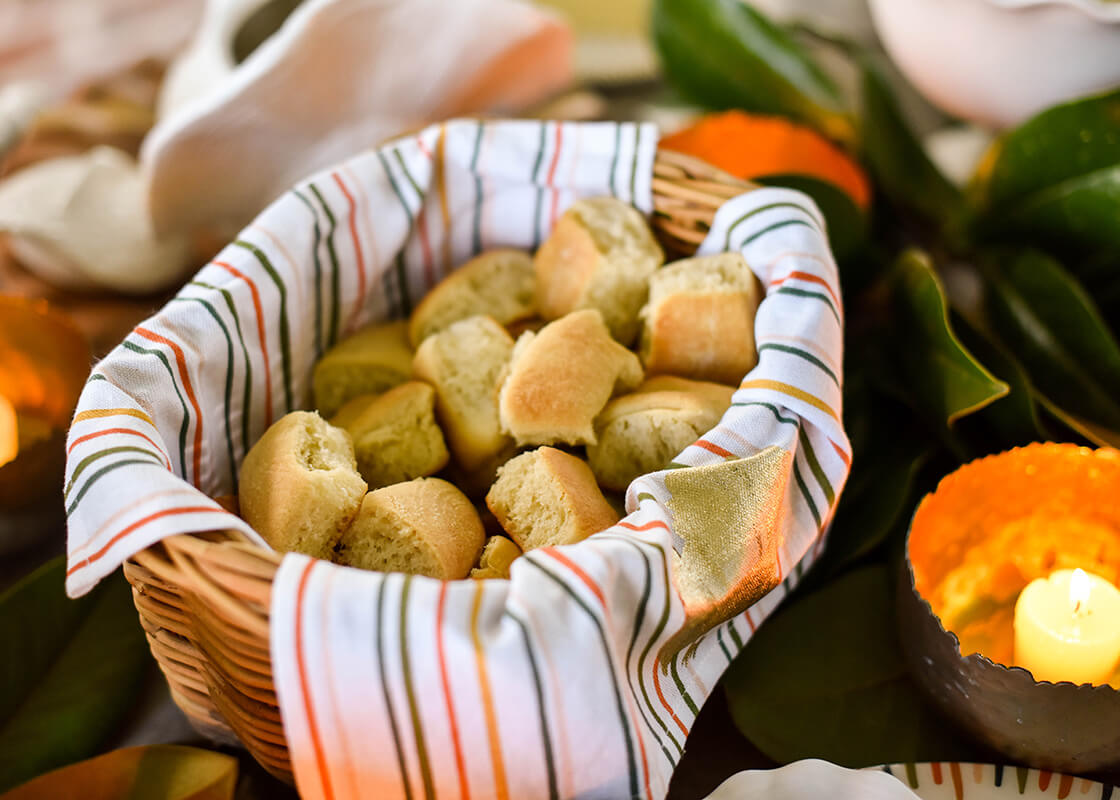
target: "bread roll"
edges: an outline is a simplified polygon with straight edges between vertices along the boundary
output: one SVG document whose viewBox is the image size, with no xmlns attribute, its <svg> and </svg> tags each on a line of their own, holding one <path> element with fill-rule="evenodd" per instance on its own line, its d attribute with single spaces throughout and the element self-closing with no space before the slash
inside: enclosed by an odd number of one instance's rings
<svg viewBox="0 0 1120 800">
<path fill-rule="evenodd" d="M 533 316 L 535 312 L 535 278 L 532 258 L 528 253 L 510 249 L 499 249 L 482 253 L 455 270 L 430 291 L 412 313 L 409 326 L 409 334 L 412 345 L 417 348 L 424 339 L 459 320 L 478 315 L 486 315 L 505 326 Z"/>
<path fill-rule="evenodd" d="M 273 424 L 250 450 L 241 465 L 239 502 L 243 518 L 275 549 L 282 552 L 297 551 L 318 558 L 329 558 L 333 547 L 357 513 L 367 488 L 357 469 L 350 437 L 345 431 L 331 426 L 315 412 L 296 411 L 288 414 Z"/>
<path fill-rule="evenodd" d="M 524 333 L 515 347 L 508 377 L 502 385 L 499 402 L 501 428 L 510 433 L 518 445 L 565 443 L 574 445 L 595 443 L 594 419 L 615 393 L 627 391 L 638 385 L 642 378 L 641 364 L 635 355 L 612 339 L 597 309 L 587 309 L 574 312 L 548 325 L 536 334 Z"/>
<path fill-rule="evenodd" d="M 715 426 L 730 404 L 735 388 L 713 383 L 693 381 L 669 376 L 659 376 L 648 380 L 634 392 L 612 400 L 595 421 L 598 443 L 587 447 L 589 464 L 600 484 L 608 489 L 623 490 L 638 476 L 665 468 L 675 456 Z"/>
<path fill-rule="evenodd" d="M 332 424 L 345 428 L 352 437 L 358 470 L 371 489 L 434 474 L 447 464 L 449 457 L 442 433 L 436 423 L 434 413 L 435 393 L 431 386 L 419 381 L 409 381 L 379 395 L 362 395 L 348 402 L 332 420 Z"/>
<path fill-rule="evenodd" d="M 638 312 L 647 299 L 649 278 L 663 261 L 664 256 L 640 212 L 616 198 L 602 197 L 577 201 L 559 219 L 551 234 L 540 247 L 534 258 L 537 283 L 537 304 L 540 315 L 548 319 L 557 319 L 577 309 L 595 308 L 600 311 L 612 335 L 621 343 L 631 345 L 639 330 Z"/>
<path fill-rule="evenodd" d="M 489 537 L 481 555 L 478 566 L 472 569 L 469 577 L 473 579 L 490 579 L 495 578 L 506 579 L 510 578 L 510 566 L 515 559 L 522 555 L 522 551 L 511 540 L 500 535 Z"/>
<path fill-rule="evenodd" d="M 643 327 L 640 351 L 648 374 L 668 374 L 737 386 L 758 361 L 754 333 L 755 314 L 762 295 L 761 286 L 742 256 L 735 252 L 676 261 L 656 272 L 649 281 L 649 303 L 642 311 Z"/>
<path fill-rule="evenodd" d="M 421 478 L 377 489 L 366 495 L 357 516 L 340 541 L 336 560 L 342 564 L 370 570 L 403 572 L 445 580 L 465 578 L 475 564 L 484 545 L 485 535 L 477 512 L 467 497 L 450 483 L 437 478 Z"/>
<path fill-rule="evenodd" d="M 407 335 L 407 321 L 397 321 L 368 326 L 330 349 L 315 366 L 312 379 L 314 405 L 325 417 L 332 417 L 349 400 L 359 395 L 381 393 L 409 379 L 411 372 L 412 352 Z"/>
<path fill-rule="evenodd" d="M 603 496 L 588 465 L 577 457 L 550 447 L 542 447 L 514 457 L 499 469 L 498 478 L 487 495 L 486 502 L 502 527 L 524 552 L 536 547 L 562 545 L 577 542 L 616 523 L 620 517 Z"/>
<path fill-rule="evenodd" d="M 416 353 L 412 368 L 415 377 L 430 383 L 436 391 L 436 411 L 453 455 L 460 466 L 469 471 L 482 468 L 511 443 L 500 427 L 497 404 L 499 383 L 513 350 L 513 341 L 503 327 L 489 317 L 476 316 L 454 323 L 444 330 L 426 338 Z"/>
</svg>

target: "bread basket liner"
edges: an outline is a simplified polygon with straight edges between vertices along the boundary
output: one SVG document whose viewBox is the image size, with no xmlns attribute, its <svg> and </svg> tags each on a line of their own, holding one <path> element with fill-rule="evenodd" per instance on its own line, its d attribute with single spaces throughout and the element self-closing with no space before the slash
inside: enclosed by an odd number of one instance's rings
<svg viewBox="0 0 1120 800">
<path fill-rule="evenodd" d="M 292 553 L 285 556 L 272 585 L 270 643 L 275 683 L 297 786 L 304 797 L 663 797 L 699 708 L 735 655 L 815 559 L 850 466 L 850 447 L 841 422 L 842 306 L 822 216 L 806 195 L 770 187 L 741 195 L 720 208 L 699 253 L 741 250 L 767 291 L 755 321 L 760 364 L 746 376 L 719 425 L 678 456 L 671 469 L 638 478 L 626 492 L 627 517 L 610 529 L 576 545 L 532 551 L 514 563 L 511 580 L 442 582 L 422 577 L 353 570 Z M 326 347 L 368 322 L 406 314 L 423 293 L 469 256 L 492 247 L 537 248 L 563 210 L 578 197 L 611 194 L 650 214 L 657 131 L 645 124 L 454 120 L 360 155 L 304 181 L 271 205 L 167 304 L 93 369 L 69 433 L 65 500 L 69 519 L 67 592 L 79 596 L 137 552 L 172 534 L 233 529 L 264 545 L 250 527 L 209 498 L 236 492 L 236 465 L 269 424 L 291 409 L 307 406 L 311 369 Z"/>
</svg>

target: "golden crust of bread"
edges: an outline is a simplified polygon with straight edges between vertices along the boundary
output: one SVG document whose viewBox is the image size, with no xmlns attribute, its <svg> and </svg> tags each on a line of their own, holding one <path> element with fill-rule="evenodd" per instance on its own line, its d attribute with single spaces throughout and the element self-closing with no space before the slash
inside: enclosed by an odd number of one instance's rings
<svg viewBox="0 0 1120 800">
<path fill-rule="evenodd" d="M 557 319 L 577 309 L 595 308 L 600 311 L 612 335 L 623 344 L 632 343 L 640 327 L 638 312 L 647 298 L 649 278 L 663 261 L 664 256 L 641 213 L 622 201 L 607 196 L 576 201 L 558 220 L 552 232 L 538 250 L 534 258 L 537 283 L 537 304 L 540 315 L 547 319 Z"/>
<path fill-rule="evenodd" d="M 332 420 L 332 424 L 345 428 L 352 438 L 358 470 L 371 489 L 434 474 L 447 464 L 449 456 L 441 430 L 436 423 L 434 414 L 435 392 L 429 384 L 418 381 L 408 381 L 380 395 L 362 395 L 348 402 Z"/>
<path fill-rule="evenodd" d="M 588 465 L 577 457 L 552 447 L 541 447 L 513 458 L 499 469 L 498 478 L 487 495 L 486 502 L 501 526 L 523 551 L 542 546 L 554 546 L 575 543 L 614 524 L 621 518 L 603 495 Z"/>
<path fill-rule="evenodd" d="M 424 339 L 457 321 L 478 315 L 487 315 L 505 327 L 536 314 L 535 293 L 535 277 L 532 257 L 526 252 L 509 249 L 486 251 L 465 263 L 437 284 L 423 299 L 413 312 L 409 324 L 409 337 L 413 347 L 418 347 Z"/>
<path fill-rule="evenodd" d="M 358 511 L 368 487 L 357 471 L 351 440 L 346 432 L 330 425 L 314 412 L 297 411 L 286 415 L 271 426 L 245 457 L 239 473 L 239 500 L 242 517 L 271 545 L 281 552 L 298 551 L 319 558 L 328 558 L 333 547 Z"/>
<path fill-rule="evenodd" d="M 337 561 L 348 566 L 383 571 L 397 571 L 445 580 L 465 579 L 476 562 L 486 540 L 483 526 L 478 514 L 468 498 L 452 484 L 437 478 L 420 478 L 377 489 L 367 494 L 356 517 L 339 542 Z"/>
<path fill-rule="evenodd" d="M 648 380 L 635 392 L 612 400 L 596 421 L 598 443 L 587 448 L 590 466 L 600 484 L 610 489 L 623 490 L 638 476 L 665 468 L 675 456 L 716 425 L 731 401 L 735 388 L 712 383 L 692 381 L 671 376 L 659 376 Z"/>
<path fill-rule="evenodd" d="M 641 312 L 644 323 L 641 340 L 642 362 L 650 374 L 670 374 L 736 386 L 757 362 L 754 332 L 755 314 L 762 295 L 760 284 L 741 255 L 727 253 L 683 260 L 667 265 L 652 276 L 649 285 L 649 302 Z"/>
<path fill-rule="evenodd" d="M 398 321 L 370 325 L 342 341 L 326 352 L 314 368 L 312 379 L 314 406 L 326 417 L 332 417 L 349 399 L 364 394 L 378 394 L 408 380 L 411 374 L 412 350 L 408 340 L 407 321 Z"/>
<path fill-rule="evenodd" d="M 514 350 L 508 376 L 500 389 L 499 406 L 502 428 L 513 436 L 518 445 L 565 443 L 574 445 L 595 443 L 593 421 L 614 394 L 634 388 L 642 380 L 642 370 L 638 357 L 612 339 L 597 309 L 586 309 L 574 312 L 548 325 L 537 334 L 523 333 Z"/>
<path fill-rule="evenodd" d="M 414 377 L 433 385 L 436 395 L 436 413 L 456 462 L 464 469 L 470 471 L 483 468 L 511 444 L 509 438 L 501 429 L 498 412 L 498 389 L 515 344 L 503 327 L 489 317 L 475 316 L 454 323 L 444 330 L 427 337 L 417 351 L 413 364 Z"/>
</svg>

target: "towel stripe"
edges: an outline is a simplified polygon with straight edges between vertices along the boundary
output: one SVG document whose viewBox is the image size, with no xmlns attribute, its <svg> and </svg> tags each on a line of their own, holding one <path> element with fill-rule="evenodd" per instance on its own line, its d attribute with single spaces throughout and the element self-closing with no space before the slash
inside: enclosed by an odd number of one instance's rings
<svg viewBox="0 0 1120 800">
<path fill-rule="evenodd" d="M 458 721 L 455 711 L 449 677 L 443 637 L 448 582 L 444 581 L 440 584 L 439 597 L 437 605 L 435 639 L 441 680 L 454 752 L 456 769 L 459 781 L 460 797 L 464 800 L 469 800 L 470 795 L 459 731 Z"/>
<path fill-rule="evenodd" d="M 495 786 L 495 795 L 498 800 L 508 800 L 509 796 L 497 720 L 486 663 L 486 655 L 479 631 L 479 621 L 485 582 L 480 580 L 476 584 L 471 613 L 471 633 L 489 747 L 489 751 Z"/>
<path fill-rule="evenodd" d="M 410 654 L 408 640 L 407 612 L 409 596 L 413 575 L 404 575 L 400 595 L 399 642 L 405 691 L 412 724 L 420 769 L 426 799 L 431 800 L 435 797 L 431 771 L 426 746 L 422 722 L 420 716 L 416 697 L 412 683 L 412 672 L 410 666 Z"/>
<path fill-rule="evenodd" d="M 171 462 L 164 449 L 152 439 L 143 433 L 129 428 L 122 428 L 118 427 L 101 430 L 79 437 L 71 442 L 67 449 L 67 455 L 71 454 L 77 446 L 91 440 L 108 435 L 132 435 L 143 439 L 152 445 L 163 458 L 166 467 L 170 472 L 172 469 Z"/>
<path fill-rule="evenodd" d="M 340 330 L 340 316 L 341 294 L 340 283 L 341 279 L 339 261 L 334 239 L 337 228 L 337 221 L 322 193 L 314 182 L 309 182 L 308 187 L 318 201 L 328 221 L 328 228 L 325 238 L 329 258 L 332 270 L 330 278 L 331 294 L 327 347 L 333 346 L 339 340 Z"/>
<path fill-rule="evenodd" d="M 113 545 L 135 531 L 152 522 L 167 516 L 209 512 L 230 516 L 218 506 L 192 506 L 164 509 L 147 516 L 127 526 L 116 534 L 101 548 L 89 557 L 74 564 L 67 571 L 67 577 L 97 561 L 109 551 Z"/>
<path fill-rule="evenodd" d="M 266 328 L 260 295 L 256 283 L 239 270 L 226 262 L 214 261 L 214 265 L 226 270 L 234 277 L 244 282 L 249 288 L 257 322 L 259 343 L 261 351 L 265 374 L 265 428 L 270 427 L 273 420 L 272 384 L 271 373 L 271 361 L 268 349 Z"/>
<path fill-rule="evenodd" d="M 386 647 L 383 634 L 385 629 L 384 602 L 388 575 L 379 580 L 377 592 L 375 633 L 377 658 L 379 673 L 379 681 L 391 732 L 403 790 L 406 800 L 411 800 L 412 796 L 401 739 L 389 689 L 386 665 Z"/>
<path fill-rule="evenodd" d="M 314 284 L 315 306 L 314 336 L 316 360 L 320 357 L 324 351 L 323 344 L 322 319 L 323 315 L 322 302 L 322 267 L 319 255 L 319 250 L 322 239 L 318 216 L 312 204 L 298 188 L 293 190 L 292 194 L 299 199 L 311 214 L 313 239 L 311 250 L 312 263 L 314 267 Z"/>
<path fill-rule="evenodd" d="M 506 613 L 519 627 L 522 633 L 527 659 L 529 663 L 534 685 L 539 713 L 541 736 L 544 749 L 550 800 L 558 800 L 559 796 L 552 745 L 549 730 L 549 723 L 539 670 L 530 639 L 530 627 L 524 620 L 507 608 Z"/>
<path fill-rule="evenodd" d="M 141 355 L 154 355 L 161 362 L 171 381 L 182 410 L 182 418 L 179 430 L 179 454 L 180 476 L 187 480 L 188 473 L 186 463 L 186 437 L 190 422 L 190 418 L 186 402 L 176 380 L 167 357 L 161 351 L 151 348 L 144 348 L 126 339 L 122 344 L 124 348 Z"/>
<path fill-rule="evenodd" d="M 238 477 L 236 467 L 237 461 L 234 451 L 231 420 L 231 401 L 233 378 L 234 355 L 232 338 L 228 329 L 212 305 L 204 299 L 197 297 L 175 297 L 172 301 L 185 302 L 195 302 L 203 306 L 220 327 L 227 344 L 226 369 L 226 376 L 224 388 L 224 405 L 225 435 L 228 459 L 228 464 L 233 494 L 238 494 Z"/>
<path fill-rule="evenodd" d="M 245 240 L 237 239 L 232 244 L 242 247 L 253 254 L 276 286 L 280 298 L 279 311 L 279 329 L 281 344 L 281 357 L 284 383 L 285 411 L 289 411 L 294 408 L 292 384 L 292 375 L 290 341 L 289 316 L 287 301 L 287 287 L 264 252 L 254 244 Z"/>
<path fill-rule="evenodd" d="M 357 264 L 358 288 L 355 298 L 354 316 L 358 315 L 364 303 L 366 292 L 366 271 L 365 260 L 356 224 L 357 207 L 353 197 L 338 172 L 332 172 L 331 176 L 343 194 L 348 204 L 348 222 Z"/>
<path fill-rule="evenodd" d="M 201 483 L 201 469 L 200 464 L 202 448 L 202 432 L 203 422 L 201 416 L 201 411 L 188 373 L 184 354 L 179 345 L 170 339 L 137 325 L 133 332 L 138 335 L 155 343 L 166 345 L 171 349 L 175 357 L 184 391 L 195 413 L 194 424 L 195 431 L 192 452 L 193 478 L 192 482 L 197 488 Z"/>
<path fill-rule="evenodd" d="M 630 793 L 633 798 L 639 796 L 639 786 L 634 743 L 621 691 L 618 682 L 618 674 L 613 661 L 611 650 L 601 620 L 567 582 L 533 558 L 529 557 L 525 560 L 540 571 L 554 583 L 584 611 L 596 627 L 608 666 L 627 755 Z M 644 780 L 645 796 L 651 796 L 648 771 L 642 739 L 639 735 L 638 739 L 641 755 Z M 557 552 L 545 548 L 537 552 L 546 553 L 570 568 L 576 566 Z M 591 589 L 602 601 L 602 592 L 579 570 L 575 572 Z"/>
<path fill-rule="evenodd" d="M 221 293 L 233 320 L 243 359 L 244 373 L 244 382 L 241 412 L 242 454 L 247 453 L 250 448 L 249 433 L 252 407 L 251 403 L 252 393 L 252 365 L 240 323 L 240 318 L 235 306 L 231 293 L 227 290 L 197 280 L 192 281 L 189 285 Z"/>
</svg>

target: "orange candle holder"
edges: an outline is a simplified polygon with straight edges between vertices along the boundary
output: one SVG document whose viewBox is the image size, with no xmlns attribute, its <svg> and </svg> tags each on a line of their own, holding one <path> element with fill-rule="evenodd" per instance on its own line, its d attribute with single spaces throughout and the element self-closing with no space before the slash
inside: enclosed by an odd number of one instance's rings
<svg viewBox="0 0 1120 800">
<path fill-rule="evenodd" d="M 915 680 L 942 710 L 980 740 L 1018 762 L 1043 769 L 1080 773 L 1120 769 L 1120 666 L 1106 684 L 1041 681 L 1015 662 L 1014 621 L 1016 601 L 1027 584 L 1061 570 L 1080 568 L 1120 585 L 1120 451 L 1107 448 L 1094 450 L 1069 444 L 1033 444 L 972 462 L 943 479 L 935 491 L 922 500 L 911 523 L 899 593 L 899 626 L 904 653 Z"/>
</svg>

